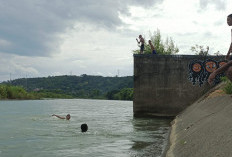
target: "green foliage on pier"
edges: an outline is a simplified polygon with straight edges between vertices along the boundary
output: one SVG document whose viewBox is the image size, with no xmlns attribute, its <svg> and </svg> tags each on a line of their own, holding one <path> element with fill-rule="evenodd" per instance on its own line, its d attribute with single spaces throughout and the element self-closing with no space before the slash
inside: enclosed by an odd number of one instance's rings
<svg viewBox="0 0 232 157">
<path fill-rule="evenodd" d="M 208 56 L 209 54 L 209 46 L 206 46 L 206 48 L 202 45 L 195 44 L 197 45 L 193 46 L 192 46 L 190 50 L 193 52 L 195 52 L 195 56 L 196 55 Z"/>
<path fill-rule="evenodd" d="M 195 53 L 195 55 L 207 56 L 211 55 L 209 53 L 209 46 L 205 46 L 196 44 L 195 46 L 192 46 L 190 50 Z M 219 52 L 221 51 L 218 51 L 213 54 L 217 56 L 221 56 L 224 55 Z"/>
<path fill-rule="evenodd" d="M 164 43 L 159 29 L 157 29 L 157 31 L 152 32 L 154 33 L 149 32 L 149 39 L 147 40 L 151 40 L 151 41 L 154 46 L 157 53 L 157 54 L 166 55 L 171 55 L 175 54 L 179 52 L 179 48 L 175 45 L 175 43 L 171 37 L 167 37 Z M 144 39 L 145 41 L 145 45 L 144 43 L 145 48 L 144 50 L 144 54 L 151 54 L 151 48 L 148 42 Z M 136 54 L 139 54 L 140 50 L 140 48 L 139 49 L 132 51 Z"/>
</svg>

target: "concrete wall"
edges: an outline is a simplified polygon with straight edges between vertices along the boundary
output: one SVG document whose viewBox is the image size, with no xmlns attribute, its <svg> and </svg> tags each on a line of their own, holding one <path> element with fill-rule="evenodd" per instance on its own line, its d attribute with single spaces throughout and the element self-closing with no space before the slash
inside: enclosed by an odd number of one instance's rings
<svg viewBox="0 0 232 157">
<path fill-rule="evenodd" d="M 195 101 L 211 88 L 206 82 L 207 78 L 210 73 L 202 67 L 206 67 L 206 61 L 211 60 L 216 61 L 219 66 L 219 61 L 221 61 L 225 58 L 223 57 L 212 56 L 208 57 L 192 55 L 134 55 L 134 94 L 133 109 L 135 117 L 150 116 L 175 116 L 184 109 Z M 191 73 L 190 71 L 192 63 L 197 63 L 202 64 L 201 71 L 195 73 Z"/>
</svg>

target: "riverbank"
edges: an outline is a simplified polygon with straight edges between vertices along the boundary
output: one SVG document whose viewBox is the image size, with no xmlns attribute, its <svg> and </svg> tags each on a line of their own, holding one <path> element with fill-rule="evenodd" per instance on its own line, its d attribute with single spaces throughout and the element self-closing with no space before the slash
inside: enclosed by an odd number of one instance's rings
<svg viewBox="0 0 232 157">
<path fill-rule="evenodd" d="M 166 154 L 166 157 L 216 157 L 218 156 L 223 157 L 227 157 L 232 156 L 232 151 L 231 147 L 232 143 L 232 122 L 231 124 L 232 116 L 232 99 L 231 95 L 224 94 L 221 88 L 223 87 L 219 86 L 207 94 L 200 99 L 189 107 L 176 117 L 172 124 L 171 132 L 170 137 L 170 143 L 169 148 Z"/>
</svg>

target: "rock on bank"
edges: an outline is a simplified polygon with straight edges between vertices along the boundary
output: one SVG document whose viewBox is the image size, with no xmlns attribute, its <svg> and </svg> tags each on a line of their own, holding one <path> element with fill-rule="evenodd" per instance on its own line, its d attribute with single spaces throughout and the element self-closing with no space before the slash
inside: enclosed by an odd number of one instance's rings
<svg viewBox="0 0 232 157">
<path fill-rule="evenodd" d="M 170 138 L 170 147 L 165 157 L 232 157 L 232 97 L 229 95 L 218 95 L 220 96 L 213 97 L 209 97 L 195 103 L 189 107 L 179 115 L 176 118 L 173 122 L 172 127 Z"/>
</svg>

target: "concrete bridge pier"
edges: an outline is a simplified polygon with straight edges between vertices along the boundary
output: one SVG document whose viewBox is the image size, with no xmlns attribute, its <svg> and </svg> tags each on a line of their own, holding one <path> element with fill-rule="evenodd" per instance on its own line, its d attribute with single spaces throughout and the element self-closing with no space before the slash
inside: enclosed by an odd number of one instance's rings
<svg viewBox="0 0 232 157">
<path fill-rule="evenodd" d="M 225 63 L 224 60 L 224 56 L 210 56 L 184 55 L 142 55 L 134 54 L 134 92 L 133 111 L 135 117 L 154 116 L 163 116 L 167 117 L 171 116 L 175 116 L 198 99 L 211 88 L 206 81 L 210 72 Z"/>
</svg>

